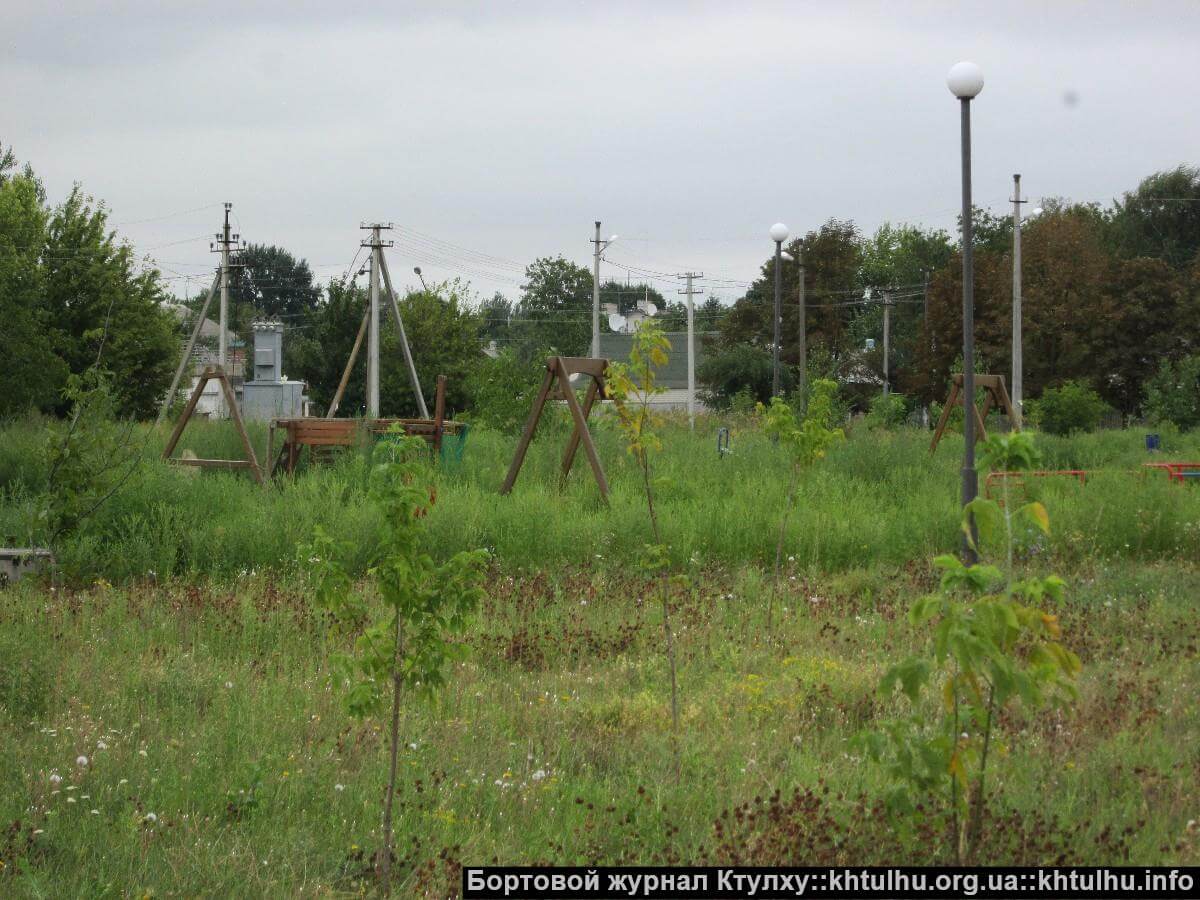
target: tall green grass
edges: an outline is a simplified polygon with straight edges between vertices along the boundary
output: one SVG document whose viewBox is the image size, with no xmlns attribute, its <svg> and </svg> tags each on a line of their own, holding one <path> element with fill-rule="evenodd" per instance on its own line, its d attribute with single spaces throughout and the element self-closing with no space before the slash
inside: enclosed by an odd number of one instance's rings
<svg viewBox="0 0 1200 900">
<path fill-rule="evenodd" d="M 167 431 L 143 431 L 146 461 L 122 489 L 59 548 L 60 563 L 71 578 L 115 581 L 175 575 L 233 577 L 256 570 L 286 571 L 294 565 L 295 549 L 319 525 L 353 545 L 352 565 L 360 571 L 371 552 L 378 512 L 365 494 L 369 466 L 366 448 L 345 450 L 329 464 L 304 466 L 293 478 L 278 476 L 263 490 L 242 473 L 199 471 L 158 462 Z M 646 540 L 646 515 L 636 472 L 608 418 L 601 416 L 592 428 L 612 489 L 610 505 L 603 504 L 582 451 L 565 486 L 560 487 L 559 466 L 567 432 L 558 424 L 538 435 L 511 496 L 498 495 L 516 441 L 508 435 L 473 429 L 461 462 L 429 463 L 438 494 L 429 529 L 434 552 L 443 556 L 465 548 L 488 546 L 508 568 L 539 568 L 587 562 L 597 567 L 628 566 Z M 927 433 L 908 429 L 890 433 L 859 429 L 802 477 L 798 505 L 785 537 L 785 551 L 803 569 L 825 573 L 880 564 L 899 565 L 956 547 L 962 438 L 951 435 L 930 455 Z M 1095 473 L 1084 487 L 1067 478 L 1028 482 L 1028 494 L 1048 497 L 1055 526 L 1051 551 L 1073 557 L 1156 559 L 1200 552 L 1200 489 L 1169 483 L 1162 473 L 1141 470 L 1148 457 L 1141 432 L 1122 431 L 1062 438 L 1039 436 L 1047 468 L 1087 468 Z M 726 566 L 762 563 L 773 556 L 788 470 L 783 454 L 749 422 L 734 419 L 732 454 L 717 455 L 715 433 L 721 419 L 704 418 L 694 434 L 678 419 L 663 430 L 664 449 L 654 460 L 664 536 L 677 563 L 699 561 Z M 10 424 L 0 432 L 0 534 L 22 543 L 46 480 L 39 460 L 45 424 L 33 421 Z M 229 423 L 199 423 L 188 428 L 180 445 L 202 457 L 239 457 L 241 447 Z M 1166 457 L 1200 458 L 1200 436 L 1170 435 Z M 265 458 L 266 427 L 252 423 L 250 432 L 261 458 Z"/>
</svg>

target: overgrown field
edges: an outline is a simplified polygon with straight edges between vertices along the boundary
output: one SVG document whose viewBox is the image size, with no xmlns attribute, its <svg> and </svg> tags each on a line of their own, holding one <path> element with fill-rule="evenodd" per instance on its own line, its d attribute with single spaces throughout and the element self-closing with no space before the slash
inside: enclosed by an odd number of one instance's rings
<svg viewBox="0 0 1200 900">
<path fill-rule="evenodd" d="M 881 804 L 888 783 L 852 740 L 908 707 L 876 689 L 884 670 L 924 641 L 905 620 L 911 602 L 936 586 L 931 557 L 957 548 L 959 439 L 950 438 L 930 457 L 925 433 L 858 433 L 804 475 L 785 541 L 785 570 L 770 632 L 765 615 L 787 471 L 778 449 L 746 422 L 721 460 L 709 426 L 694 438 L 681 426 L 665 432 L 659 514 L 677 579 L 670 594 L 679 661 L 682 775 L 675 783 L 661 611 L 637 562 L 649 530 L 635 472 L 607 425 L 596 430 L 613 489 L 611 509 L 600 503 L 582 455 L 565 491 L 554 479 L 564 433 L 552 431 L 536 443 L 512 497 L 497 497 L 514 439 L 473 432 L 461 465 L 439 468 L 428 546 L 438 557 L 473 546 L 492 550 L 484 606 L 463 638 L 471 651 L 433 700 L 405 704 L 397 826 L 402 895 L 449 896 L 457 890 L 459 863 L 575 863 L 738 862 L 763 865 L 947 861 L 944 839 L 919 814 L 897 823 Z M 330 678 L 330 647 L 348 644 L 314 608 L 297 549 L 318 524 L 358 544 L 358 570 L 369 555 L 379 516 L 364 494 L 365 457 L 353 453 L 262 491 L 240 476 L 188 473 L 149 463 L 62 548 L 63 581 L 29 581 L 0 591 L 0 888 L 3 896 L 329 896 L 367 892 L 386 773 L 383 723 L 350 719 Z M 1030 487 L 1050 511 L 1053 537 L 1017 565 L 1067 580 L 1065 599 L 1048 603 L 1083 665 L 1077 703 L 1035 714 L 1005 713 L 998 733 L 985 863 L 1200 864 L 1200 715 L 1194 702 L 1200 679 L 1200 492 L 1130 472 L 1147 459 L 1139 432 L 1039 440 L 1048 466 L 1098 469 L 1086 486 L 1059 479 Z M 36 462 L 40 431 L 30 423 L 0 433 L 1 530 L 18 541 L 45 477 Z M 201 456 L 233 453 L 229 433 L 214 424 L 184 442 Z M 1200 436 L 1169 437 L 1167 456 L 1200 459 Z"/>
</svg>

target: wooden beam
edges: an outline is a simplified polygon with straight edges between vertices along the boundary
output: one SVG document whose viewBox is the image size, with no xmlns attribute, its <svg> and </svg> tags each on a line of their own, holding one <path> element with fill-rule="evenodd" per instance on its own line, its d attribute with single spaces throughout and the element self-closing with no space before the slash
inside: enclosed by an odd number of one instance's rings
<svg viewBox="0 0 1200 900">
<path fill-rule="evenodd" d="M 241 439 L 244 450 L 255 478 L 259 486 L 264 485 L 265 481 L 247 432 L 230 381 L 223 370 L 218 369 L 217 378 L 220 384 L 228 405 L 230 416 Z"/>
<path fill-rule="evenodd" d="M 445 406 L 446 375 L 437 375 L 435 399 L 435 409 L 433 427 L 432 443 L 435 454 L 440 453 L 442 443 Z"/>
<path fill-rule="evenodd" d="M 582 443 L 603 498 L 607 504 L 609 495 L 609 488 L 606 477 L 586 424 L 586 420 L 575 396 L 569 385 L 568 377 L 564 369 L 560 366 L 559 377 L 564 387 L 566 402 L 575 423 L 576 430 Z"/>
<path fill-rule="evenodd" d="M 253 464 L 248 460 L 210 459 L 186 458 L 170 459 L 172 464 L 205 468 L 224 469 L 246 469 L 253 468 Z"/>
<path fill-rule="evenodd" d="M 950 393 L 945 403 L 934 433 L 929 452 L 933 453 L 941 440 L 949 419 L 951 411 L 956 404 L 960 391 L 960 381 L 953 381 Z"/>
<path fill-rule="evenodd" d="M 571 470 L 581 437 L 578 431 L 573 429 L 571 434 L 562 460 L 560 480 L 560 484 L 565 484 Z M 601 390 L 600 382 L 595 378 L 591 378 L 582 409 L 583 416 L 586 421 Z"/>
<path fill-rule="evenodd" d="M 211 376 L 211 369 L 205 369 L 200 378 L 183 412 L 175 426 L 165 447 L 161 458 L 165 460 L 169 459 L 174 451 L 183 431 L 191 417 L 202 394 L 204 387 Z"/>
<path fill-rule="evenodd" d="M 544 377 L 514 455 L 504 482 L 500 490 L 501 496 L 510 493 L 523 464 L 530 443 L 534 435 L 555 378 L 552 361 L 548 361 Z"/>
<path fill-rule="evenodd" d="M 562 371 L 568 376 L 575 374 L 585 374 L 594 377 L 604 377 L 608 364 L 608 360 L 603 358 L 577 357 L 558 357 Z"/>
</svg>

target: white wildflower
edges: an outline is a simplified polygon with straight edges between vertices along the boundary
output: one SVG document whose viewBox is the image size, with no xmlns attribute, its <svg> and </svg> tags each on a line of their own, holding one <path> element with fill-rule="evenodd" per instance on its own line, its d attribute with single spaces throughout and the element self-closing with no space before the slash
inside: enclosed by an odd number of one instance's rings
<svg viewBox="0 0 1200 900">
<path fill-rule="evenodd" d="M 76 765 L 81 768 L 86 768 L 89 763 L 88 757 L 80 754 L 76 761 Z"/>
</svg>

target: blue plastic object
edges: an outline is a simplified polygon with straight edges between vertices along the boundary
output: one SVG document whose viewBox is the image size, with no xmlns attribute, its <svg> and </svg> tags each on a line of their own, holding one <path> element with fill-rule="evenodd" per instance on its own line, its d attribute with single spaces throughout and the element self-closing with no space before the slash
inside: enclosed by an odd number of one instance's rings
<svg viewBox="0 0 1200 900">
<path fill-rule="evenodd" d="M 1156 433 L 1149 433 L 1151 434 L 1146 434 L 1145 439 L 1146 450 L 1149 452 L 1155 452 L 1161 449 L 1160 435 Z"/>
</svg>

